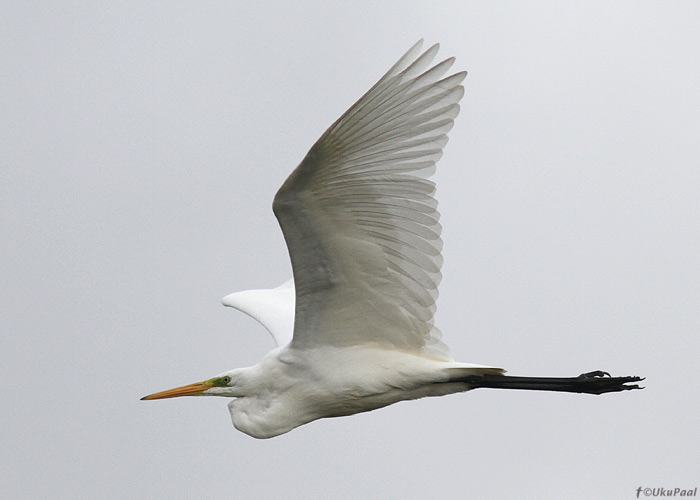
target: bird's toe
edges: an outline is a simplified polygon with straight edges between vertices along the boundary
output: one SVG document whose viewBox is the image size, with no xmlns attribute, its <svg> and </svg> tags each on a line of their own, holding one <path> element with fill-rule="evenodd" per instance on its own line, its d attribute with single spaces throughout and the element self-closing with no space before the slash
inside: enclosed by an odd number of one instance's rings
<svg viewBox="0 0 700 500">
<path fill-rule="evenodd" d="M 607 377 L 611 377 L 611 375 L 607 372 L 599 370 L 589 372 L 579 375 L 579 378 L 594 378 Z"/>
</svg>

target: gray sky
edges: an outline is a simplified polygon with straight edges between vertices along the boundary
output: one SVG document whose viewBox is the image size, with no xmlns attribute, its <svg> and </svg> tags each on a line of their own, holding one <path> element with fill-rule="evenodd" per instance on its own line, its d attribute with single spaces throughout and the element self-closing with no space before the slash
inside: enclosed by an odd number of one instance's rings
<svg viewBox="0 0 700 500">
<path fill-rule="evenodd" d="M 0 497 L 7 499 L 435 498 L 544 499 L 635 498 L 637 487 L 700 487 L 698 358 L 700 317 L 700 4 L 693 2 L 318 2 L 146 2 L 4 2 L 1 41 L 0 153 L 2 184 L 2 403 L 0 411 Z M 271 440 L 257 441 L 233 429 L 224 399 L 203 397 L 142 403 L 140 396 L 256 363 L 274 344 L 265 331 L 248 317 L 219 305 L 221 296 L 240 289 L 275 286 L 291 275 L 286 249 L 270 207 L 274 193 L 319 135 L 419 38 L 442 43 L 441 57 L 457 56 L 456 70 L 469 70 L 462 109 L 436 176 L 445 239 L 445 261 L 437 321 L 456 360 L 507 367 L 511 374 L 569 376 L 596 369 L 647 376 L 646 391 L 600 396 L 485 390 L 406 403 L 352 417 L 318 421 Z"/>
</svg>

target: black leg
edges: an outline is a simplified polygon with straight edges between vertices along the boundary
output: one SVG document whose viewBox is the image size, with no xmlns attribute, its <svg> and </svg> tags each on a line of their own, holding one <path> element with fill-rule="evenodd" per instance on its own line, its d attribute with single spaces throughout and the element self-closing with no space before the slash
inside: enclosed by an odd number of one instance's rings
<svg viewBox="0 0 700 500">
<path fill-rule="evenodd" d="M 487 388 L 506 389 L 552 391 L 597 394 L 637 389 L 643 389 L 637 384 L 631 384 L 645 379 L 635 376 L 611 377 L 609 373 L 602 371 L 594 371 L 582 374 L 577 377 L 562 378 L 550 377 L 524 377 L 501 375 L 474 375 L 457 377 L 450 382 L 458 381 L 467 383 L 473 388 Z"/>
</svg>

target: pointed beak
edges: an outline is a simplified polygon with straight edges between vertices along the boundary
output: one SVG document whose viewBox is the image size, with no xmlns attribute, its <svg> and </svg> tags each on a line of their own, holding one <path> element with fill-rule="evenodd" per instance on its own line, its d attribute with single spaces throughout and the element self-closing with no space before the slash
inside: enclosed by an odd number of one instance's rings
<svg viewBox="0 0 700 500">
<path fill-rule="evenodd" d="M 140 399 L 143 400 L 148 400 L 170 398 L 185 396 L 199 395 L 212 388 L 212 385 L 205 382 L 200 382 L 171 389 L 146 396 Z"/>
</svg>

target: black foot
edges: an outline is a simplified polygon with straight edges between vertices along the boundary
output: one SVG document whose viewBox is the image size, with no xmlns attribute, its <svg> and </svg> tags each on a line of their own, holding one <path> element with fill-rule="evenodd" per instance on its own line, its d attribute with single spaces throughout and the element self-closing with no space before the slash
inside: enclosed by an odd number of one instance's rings
<svg viewBox="0 0 700 500">
<path fill-rule="evenodd" d="M 607 372 L 598 370 L 579 375 L 573 385 L 577 392 L 593 394 L 602 394 L 610 392 L 616 392 L 637 389 L 644 389 L 637 384 L 631 384 L 629 383 L 641 381 L 645 379 L 635 376 L 617 377 L 613 377 Z"/>
<path fill-rule="evenodd" d="M 611 376 L 608 372 L 597 370 L 598 371 L 594 371 L 586 373 L 581 374 L 578 378 L 592 378 L 607 377 L 611 377 Z"/>
</svg>

